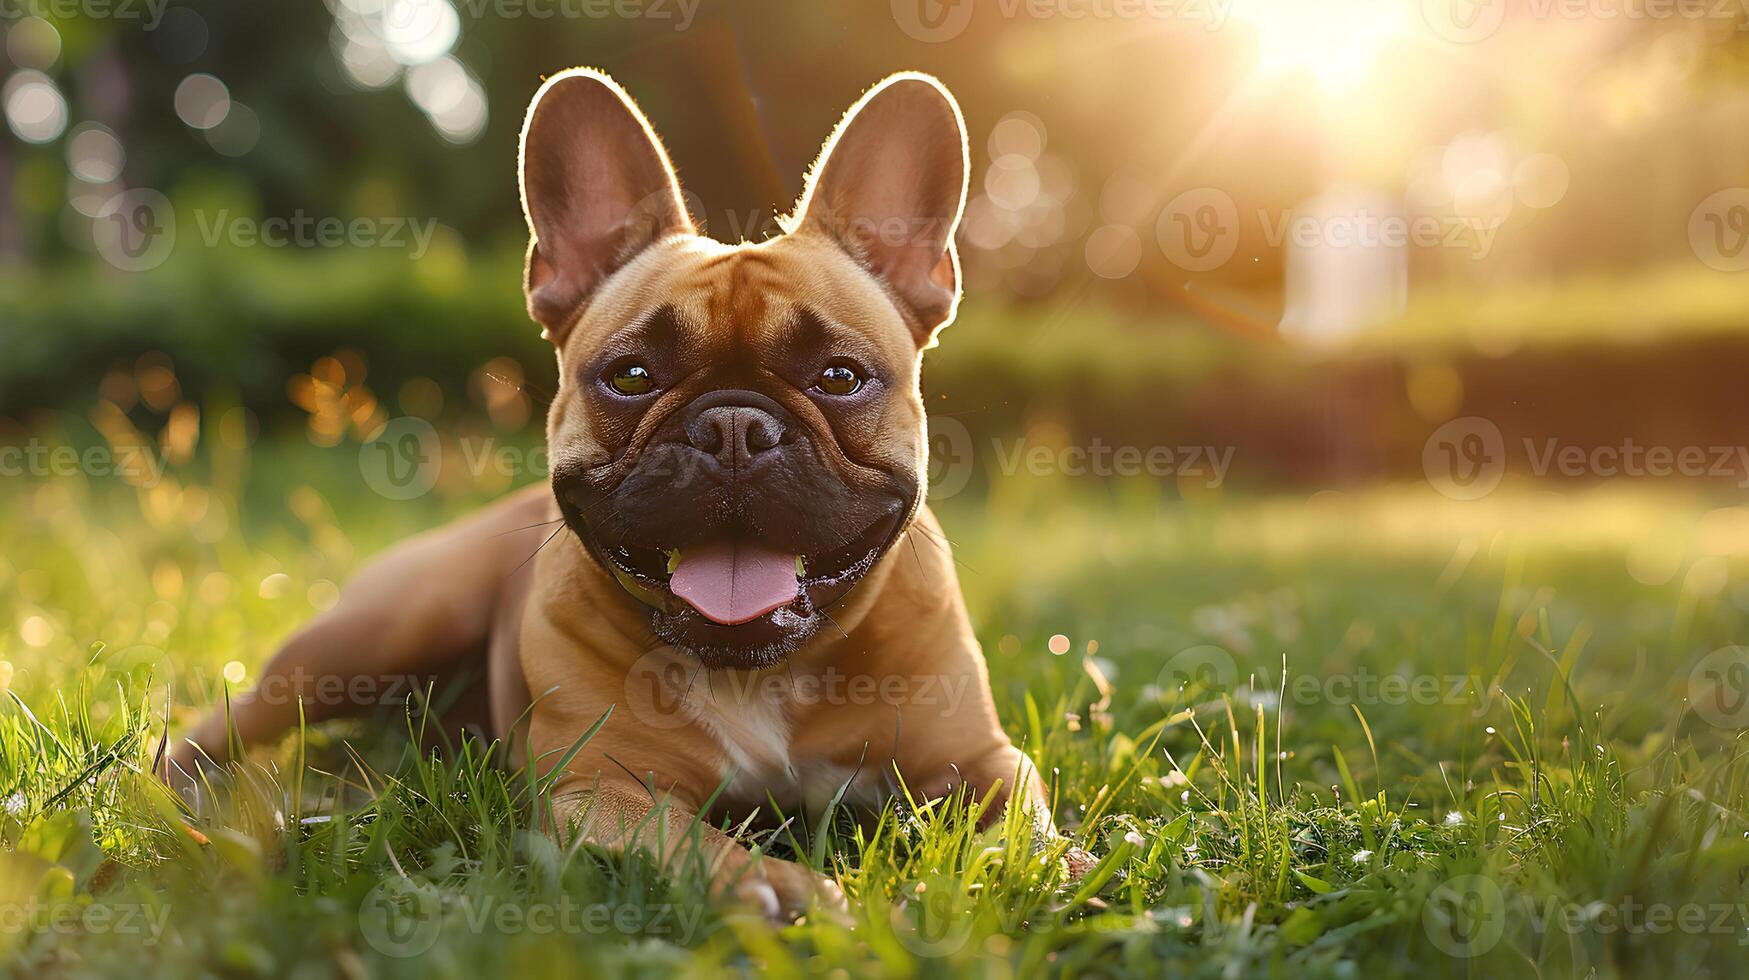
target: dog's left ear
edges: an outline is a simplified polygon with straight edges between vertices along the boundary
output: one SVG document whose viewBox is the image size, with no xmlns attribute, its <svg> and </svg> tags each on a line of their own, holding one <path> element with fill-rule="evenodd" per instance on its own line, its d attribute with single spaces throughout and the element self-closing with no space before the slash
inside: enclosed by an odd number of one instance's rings
<svg viewBox="0 0 1749 980">
<path fill-rule="evenodd" d="M 928 75 L 906 72 L 889 77 L 869 91 L 844 116 L 813 167 L 798 209 L 797 234 L 823 234 L 833 238 L 886 284 L 922 347 L 931 346 L 937 331 L 953 320 L 959 297 L 959 270 L 954 237 L 964 205 L 969 167 L 963 119 L 954 98 L 942 84 Z"/>
<path fill-rule="evenodd" d="M 555 344 L 561 344 L 586 299 L 601 283 L 644 248 L 664 236 L 694 232 L 674 173 L 661 143 L 630 97 L 604 73 L 577 67 L 549 78 L 532 100 L 521 137 L 520 180 L 523 204 L 531 234 L 524 287 L 530 314 Z"/>
</svg>

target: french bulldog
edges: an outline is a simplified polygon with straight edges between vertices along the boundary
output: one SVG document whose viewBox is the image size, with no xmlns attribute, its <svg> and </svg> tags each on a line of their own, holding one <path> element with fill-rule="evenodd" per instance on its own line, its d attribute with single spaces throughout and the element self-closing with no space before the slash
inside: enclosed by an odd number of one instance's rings
<svg viewBox="0 0 1749 980">
<path fill-rule="evenodd" d="M 928 440 L 919 377 L 922 356 L 954 317 L 961 293 L 954 235 L 966 197 L 968 159 L 962 114 L 946 87 L 922 73 L 889 76 L 852 105 L 826 143 L 781 234 L 760 242 L 723 244 L 698 233 L 665 150 L 631 97 L 603 72 L 576 68 L 548 78 L 534 97 L 522 132 L 519 185 L 530 234 L 524 285 L 529 313 L 555 348 L 560 378 L 546 424 L 552 478 L 450 525 L 404 542 L 369 563 L 331 609 L 292 637 L 264 668 L 255 688 L 205 720 L 173 755 L 181 769 L 234 751 L 279 736 L 298 721 L 358 712 L 367 699 L 319 697 L 323 681 L 368 682 L 479 670 L 474 692 L 494 736 L 552 779 L 551 829 L 616 848 L 644 847 L 666 862 L 704 853 L 714 881 L 780 916 L 843 900 L 832 880 L 794 863 L 758 856 L 716 826 L 765 807 L 819 806 L 835 797 L 871 804 L 900 789 L 923 799 L 961 787 L 991 802 L 986 821 L 1020 804 L 1043 836 L 1053 833 L 1042 779 L 1001 728 L 945 537 L 924 502 Z"/>
</svg>

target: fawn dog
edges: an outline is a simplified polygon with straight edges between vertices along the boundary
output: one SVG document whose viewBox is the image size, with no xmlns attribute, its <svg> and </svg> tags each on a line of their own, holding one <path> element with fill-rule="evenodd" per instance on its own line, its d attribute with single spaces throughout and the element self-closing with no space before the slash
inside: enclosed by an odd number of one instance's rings
<svg viewBox="0 0 1749 980">
<path fill-rule="evenodd" d="M 923 501 L 928 440 L 919 377 L 922 355 L 954 316 L 961 292 L 954 236 L 966 195 L 968 160 L 962 115 L 950 93 L 933 78 L 908 72 L 883 80 L 850 109 L 826 143 L 781 234 L 759 243 L 724 244 L 698 235 L 663 147 L 630 97 L 604 73 L 576 68 L 548 79 L 531 102 L 521 140 L 521 195 L 531 235 L 524 283 L 529 313 L 555 348 L 561 379 L 546 422 L 552 478 L 466 518 L 398 545 L 365 567 L 334 607 L 286 642 L 252 690 L 204 721 L 173 756 L 178 765 L 228 757 L 231 725 L 245 746 L 283 734 L 303 710 L 314 721 L 357 707 L 308 697 L 322 679 L 424 675 L 467 662 L 483 664 L 491 731 L 552 771 L 555 820 L 607 846 L 648 848 L 667 861 L 699 833 L 697 816 L 741 815 L 774 799 L 782 807 L 844 797 L 871 802 L 903 783 L 916 796 L 940 796 L 955 787 L 1029 807 L 1037 828 L 1052 832 L 1041 778 L 1001 729 L 945 540 Z M 796 864 L 754 855 L 724 832 L 702 830 L 715 880 L 777 915 L 843 899 L 830 880 Z M 577 752 L 569 751 L 606 712 L 608 718 Z"/>
</svg>

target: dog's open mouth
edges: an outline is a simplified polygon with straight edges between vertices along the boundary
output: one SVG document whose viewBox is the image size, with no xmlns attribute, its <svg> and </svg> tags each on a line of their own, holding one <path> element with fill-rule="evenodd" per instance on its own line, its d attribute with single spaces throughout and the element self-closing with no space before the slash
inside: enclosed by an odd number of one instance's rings
<svg viewBox="0 0 1749 980">
<path fill-rule="evenodd" d="M 687 649 L 712 666 L 753 666 L 771 664 L 799 647 L 830 615 L 828 610 L 877 563 L 900 533 L 905 509 L 896 503 L 893 509 L 841 546 L 816 553 L 796 553 L 746 533 L 670 548 L 624 544 L 599 549 L 624 586 L 655 609 L 655 631 L 664 640 Z"/>
<path fill-rule="evenodd" d="M 644 588 L 673 596 L 706 620 L 719 626 L 738 626 L 766 617 L 789 606 L 802 615 L 812 611 L 811 604 L 835 601 L 842 589 L 866 573 L 895 537 L 901 513 L 895 510 L 837 549 L 811 555 L 792 552 L 768 544 L 753 536 L 728 537 L 676 548 L 663 548 L 622 545 L 605 550 L 606 557 L 616 568 Z"/>
</svg>

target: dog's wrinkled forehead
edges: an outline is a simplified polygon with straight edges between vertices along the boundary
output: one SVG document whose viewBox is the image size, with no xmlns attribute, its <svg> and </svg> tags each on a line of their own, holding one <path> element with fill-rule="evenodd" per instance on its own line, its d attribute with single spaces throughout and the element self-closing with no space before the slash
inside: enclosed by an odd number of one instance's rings
<svg viewBox="0 0 1749 980">
<path fill-rule="evenodd" d="M 919 354 L 911 332 L 877 280 L 833 243 L 798 237 L 781 238 L 758 246 L 728 246 L 696 236 L 676 236 L 645 251 L 605 285 L 586 309 L 562 348 L 568 382 L 595 362 L 603 350 L 620 346 L 671 345 L 683 359 L 722 369 L 725 375 L 780 368 L 785 360 L 814 352 L 822 344 L 875 365 L 897 380 L 909 381 L 914 376 Z"/>
</svg>

